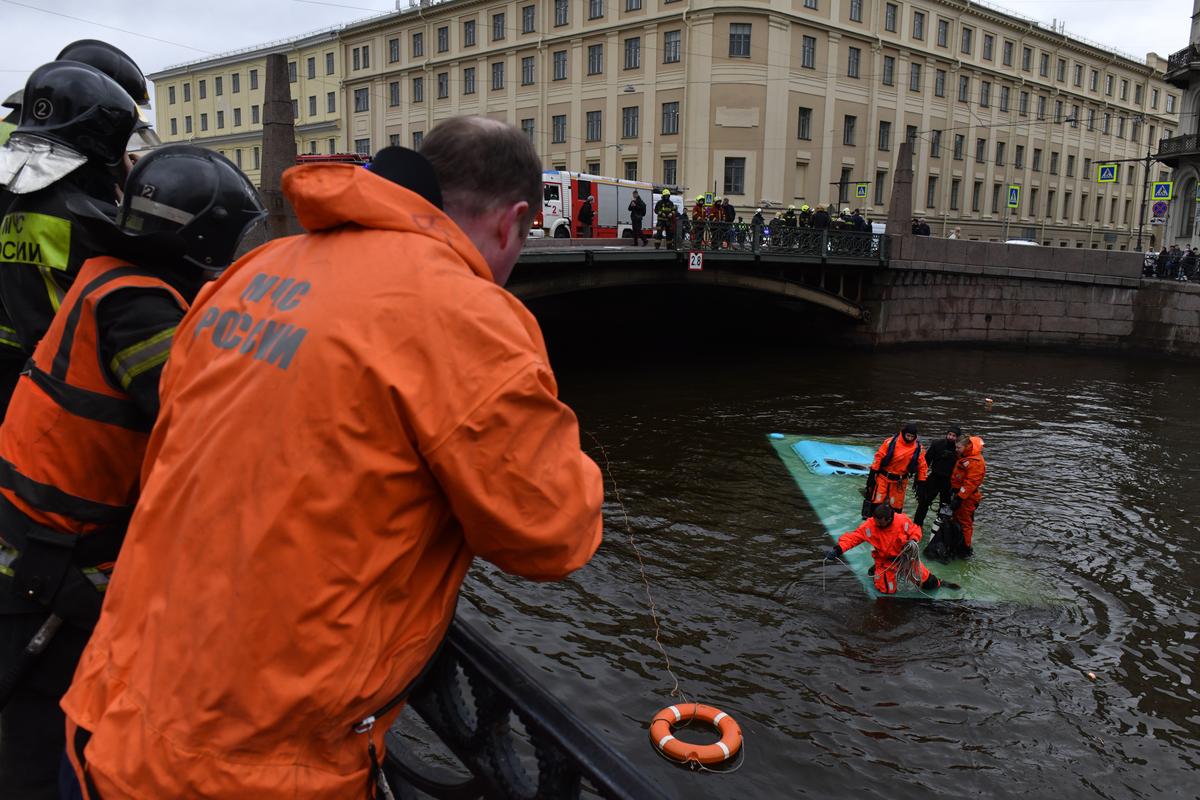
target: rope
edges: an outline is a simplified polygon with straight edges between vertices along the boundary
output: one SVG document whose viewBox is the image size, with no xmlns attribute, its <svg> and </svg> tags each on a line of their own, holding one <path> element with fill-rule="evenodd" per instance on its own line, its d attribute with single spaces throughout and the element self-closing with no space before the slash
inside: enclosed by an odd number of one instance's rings
<svg viewBox="0 0 1200 800">
<path fill-rule="evenodd" d="M 597 446 L 602 456 L 604 470 L 612 484 L 614 497 L 622 513 L 628 541 L 637 558 L 640 576 L 643 584 L 650 614 L 654 625 L 654 641 L 664 660 L 665 668 L 674 683 L 669 696 L 677 698 L 683 703 L 689 702 L 680 687 L 680 682 L 672 668 L 671 661 L 661 640 L 661 626 L 642 554 L 635 541 L 627 510 L 621 498 L 620 492 L 612 473 L 606 450 L 596 437 L 589 430 L 588 435 Z"/>
</svg>

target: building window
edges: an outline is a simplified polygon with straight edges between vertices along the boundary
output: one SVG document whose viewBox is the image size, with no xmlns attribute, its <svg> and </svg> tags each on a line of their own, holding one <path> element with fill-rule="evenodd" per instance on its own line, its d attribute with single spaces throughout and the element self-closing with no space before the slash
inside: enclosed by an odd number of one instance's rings
<svg viewBox="0 0 1200 800">
<path fill-rule="evenodd" d="M 633 37 L 625 40 L 624 45 L 624 69 L 636 69 L 640 68 L 640 37 Z"/>
<path fill-rule="evenodd" d="M 1037 120 L 1045 120 L 1046 100 L 1046 96 L 1039 96 L 1037 99 Z"/>
<path fill-rule="evenodd" d="M 890 151 L 890 140 L 892 123 L 889 121 L 880 121 L 878 129 L 878 150 L 883 151 Z"/>
<path fill-rule="evenodd" d="M 1032 67 L 1032 56 L 1033 52 L 1031 47 L 1022 47 L 1022 60 L 1021 67 L 1023 71 L 1031 71 Z"/>
<path fill-rule="evenodd" d="M 601 140 L 602 134 L 602 112 L 598 110 L 586 112 L 585 119 L 585 141 L 593 142 Z"/>
<path fill-rule="evenodd" d="M 844 116 L 843 137 L 843 144 L 849 146 L 855 146 L 855 135 L 856 117 L 851 115 Z"/>
<path fill-rule="evenodd" d="M 252 150 L 252 157 L 253 169 L 258 170 L 260 167 L 260 160 L 261 156 L 260 152 L 260 148 L 256 146 Z"/>
<path fill-rule="evenodd" d="M 505 13 L 497 13 L 492 15 L 492 40 L 496 41 L 502 40 L 506 37 L 505 18 Z"/>
<path fill-rule="evenodd" d="M 862 15 L 863 5 L 862 0 L 850 0 L 849 9 L 849 17 L 850 21 L 858 22 L 862 22 Z"/>
<path fill-rule="evenodd" d="M 801 67 L 811 69 L 815 68 L 815 61 L 816 41 L 815 37 L 807 36 L 802 36 Z"/>
<path fill-rule="evenodd" d="M 641 10 L 642 6 L 642 0 L 626 0 L 626 4 L 625 9 L 627 12 Z"/>
<path fill-rule="evenodd" d="M 847 52 L 848 56 L 847 69 L 847 77 L 858 78 L 860 73 L 861 49 L 854 47 L 848 47 Z"/>
<path fill-rule="evenodd" d="M 977 138 L 975 157 L 976 163 L 984 163 L 986 159 L 987 140 L 984 138 Z"/>
<path fill-rule="evenodd" d="M 875 175 L 874 198 L 875 205 L 882 205 L 884 202 L 884 190 L 887 174 L 885 171 L 876 171 Z"/>
<path fill-rule="evenodd" d="M 1054 118 L 1054 122 L 1059 123 L 1063 122 L 1063 112 L 1064 106 L 1062 100 L 1055 100 Z"/>
<path fill-rule="evenodd" d="M 183 89 L 183 102 L 191 102 L 191 87 L 189 83 L 185 83 L 182 85 Z M 1155 107 L 1157 107 L 1157 90 L 1155 90 Z"/>
<path fill-rule="evenodd" d="M 1009 112 L 1010 94 L 1010 88 L 1007 86 L 1001 86 L 999 93 L 999 110 L 1002 112 Z"/>
<path fill-rule="evenodd" d="M 798 139 L 803 140 L 811 140 L 812 126 L 812 108 L 800 107 L 798 115 Z"/>
<path fill-rule="evenodd" d="M 670 135 L 677 134 L 679 130 L 679 101 L 666 102 L 662 104 L 662 124 L 661 133 L 664 135 Z"/>
<path fill-rule="evenodd" d="M 1099 73 L 1098 70 L 1093 69 L 1089 71 L 1089 90 L 1095 92 L 1098 88 Z"/>
<path fill-rule="evenodd" d="M 532 85 L 535 81 L 535 60 L 533 56 L 527 56 L 522 58 L 522 72 L 521 85 Z"/>
<path fill-rule="evenodd" d="M 205 99 L 207 95 L 207 87 L 206 80 L 202 79 L 198 81 L 198 93 L 199 99 Z M 292 80 L 294 83 L 295 79 L 293 75 Z"/>
<path fill-rule="evenodd" d="M 504 82 L 505 78 L 504 69 L 505 65 L 504 62 L 496 62 L 491 65 L 491 89 L 495 91 L 504 89 Z"/>
<path fill-rule="evenodd" d="M 1105 75 L 1105 96 L 1112 96 L 1113 92 L 1114 79 L 1112 75 Z"/>
<path fill-rule="evenodd" d="M 449 76 L 448 72 L 442 72 L 437 74 L 437 95 L 439 99 L 447 99 L 449 96 Z"/>
<path fill-rule="evenodd" d="M 622 137 L 627 139 L 639 137 L 639 107 L 622 107 Z"/>
<path fill-rule="evenodd" d="M 184 126 L 185 134 L 190 134 L 193 130 L 192 116 L 186 115 L 184 118 Z"/>
<path fill-rule="evenodd" d="M 995 164 L 998 166 L 1004 166 L 1005 160 L 1006 142 L 997 142 L 995 149 Z"/>
<path fill-rule="evenodd" d="M 567 77 L 567 51 L 562 50 L 553 52 L 553 80 L 565 80 Z"/>
<path fill-rule="evenodd" d="M 604 4 L 603 0 L 588 0 L 589 14 L 589 19 L 597 19 L 604 16 Z"/>
<path fill-rule="evenodd" d="M 251 124 L 256 125 L 260 123 L 260 106 L 256 105 L 251 105 Z"/>
<path fill-rule="evenodd" d="M 979 105 L 983 108 L 989 107 L 990 103 L 990 94 L 991 84 L 987 81 L 982 81 L 980 87 L 980 92 Z"/>
<path fill-rule="evenodd" d="M 973 45 L 973 29 L 965 26 L 961 30 L 961 52 L 968 55 L 972 53 Z"/>
<path fill-rule="evenodd" d="M 745 167 L 745 157 L 726 157 L 724 161 L 724 194 L 744 195 Z"/>
<path fill-rule="evenodd" d="M 839 184 L 839 204 L 845 204 L 849 202 L 849 192 L 852 173 L 852 168 L 844 166 L 841 170 Z"/>
<path fill-rule="evenodd" d="M 1067 62 L 1063 59 L 1058 59 L 1056 63 L 1056 78 L 1058 82 L 1066 82 L 1066 70 Z"/>
<path fill-rule="evenodd" d="M 419 149 L 422 143 L 423 139 L 423 131 L 415 131 L 411 134 L 412 138 L 412 149 Z"/>
<path fill-rule="evenodd" d="M 466 20 L 463 24 L 463 47 L 475 46 L 476 42 L 476 20 Z"/>
<path fill-rule="evenodd" d="M 370 154 L 370 142 L 369 138 L 359 138 L 354 140 L 355 153 L 359 154 L 368 155 Z"/>
<path fill-rule="evenodd" d="M 413 77 L 412 82 L 411 101 L 415 103 L 423 102 L 424 98 L 423 93 L 423 77 Z"/>
<path fill-rule="evenodd" d="M 170 118 L 169 125 L 170 135 L 174 136 L 178 134 L 177 118 Z"/>
<path fill-rule="evenodd" d="M 963 160 L 965 148 L 965 135 L 961 134 L 955 134 L 953 150 L 953 160 Z"/>
<path fill-rule="evenodd" d="M 327 100 L 327 113 L 336 113 L 336 92 L 327 92 L 326 98 Z"/>
<path fill-rule="evenodd" d="M 1061 218 L 1066 219 L 1070 218 L 1070 211 L 1072 204 L 1072 193 L 1068 192 L 1064 192 L 1064 199 Z"/>
<path fill-rule="evenodd" d="M 883 85 L 890 86 L 894 86 L 895 58 L 891 56 L 884 56 L 883 63 L 883 71 L 881 79 Z"/>
<path fill-rule="evenodd" d="M 388 142 L 389 146 L 393 147 L 397 147 L 401 146 L 401 136 L 397 133 L 389 134 L 388 138 Z M 329 152 L 331 153 L 334 151 L 330 148 Z"/>
<path fill-rule="evenodd" d="M 949 26 L 949 22 L 943 19 L 939 19 L 937 25 L 936 44 L 940 47 L 948 47 Z"/>
<path fill-rule="evenodd" d="M 369 88 L 360 88 L 354 90 L 353 96 L 354 98 L 354 108 L 355 112 L 364 112 L 369 110 Z"/>
<path fill-rule="evenodd" d="M 317 98 L 314 94 L 308 97 L 308 112 L 310 116 L 315 116 L 317 113 Z"/>
<path fill-rule="evenodd" d="M 334 73 L 335 67 L 335 57 L 333 52 L 329 52 L 325 54 L 325 71 L 326 75 L 330 75 Z M 256 71 L 252 71 L 252 84 L 251 88 L 257 88 L 257 76 Z"/>
<path fill-rule="evenodd" d="M 917 126 L 913 125 L 906 125 L 906 141 L 910 146 L 911 148 L 915 149 L 918 130 Z"/>
<path fill-rule="evenodd" d="M 1004 66 L 1013 66 L 1013 59 L 1014 43 L 1007 40 L 1003 42 L 1002 49 L 1002 62 Z"/>
<path fill-rule="evenodd" d="M 950 210 L 959 210 L 959 197 L 961 186 L 961 180 L 957 178 L 953 178 L 951 184 L 951 188 L 950 192 L 949 205 Z"/>
<path fill-rule="evenodd" d="M 1066 177 L 1074 177 L 1075 171 L 1076 155 L 1067 155 L 1066 168 Z"/>
<path fill-rule="evenodd" d="M 910 78 L 909 87 L 911 92 L 919 92 L 922 90 L 921 81 L 921 65 L 917 63 L 910 63 Z"/>
<path fill-rule="evenodd" d="M 532 118 L 525 118 L 521 120 L 520 126 L 522 131 L 530 142 L 533 142 L 535 137 L 535 120 Z"/>
<path fill-rule="evenodd" d="M 624 176 L 626 180 L 635 181 L 637 180 L 637 161 L 626 161 L 624 164 Z"/>
<path fill-rule="evenodd" d="M 913 38 L 919 40 L 924 40 L 925 36 L 925 22 L 926 16 L 924 12 L 920 11 L 914 11 L 913 15 L 912 34 Z"/>
<path fill-rule="evenodd" d="M 172 85 L 168 87 L 168 104 L 176 104 L 176 87 Z"/>
<path fill-rule="evenodd" d="M 208 131 L 208 117 L 207 113 L 200 113 L 200 131 Z M 293 100 L 293 108 L 296 101 Z"/>
<path fill-rule="evenodd" d="M 892 3 L 885 3 L 884 26 L 885 30 L 891 32 L 896 32 L 897 28 L 897 22 L 898 6 Z"/>
<path fill-rule="evenodd" d="M 958 97 L 958 101 L 964 103 L 969 102 L 970 96 L 970 80 L 969 76 L 960 76 L 959 80 Z"/>
<path fill-rule="evenodd" d="M 240 73 L 235 72 L 231 76 L 231 93 L 240 93 Z"/>
<path fill-rule="evenodd" d="M 663 63 L 678 63 L 680 60 L 681 38 L 681 30 L 664 31 L 663 48 Z"/>
<path fill-rule="evenodd" d="M 937 176 L 929 175 L 927 181 L 927 187 L 926 208 L 932 209 L 936 207 L 935 199 L 936 199 L 937 180 L 938 180 Z"/>
<path fill-rule="evenodd" d="M 566 139 L 567 119 L 565 115 L 554 115 L 552 118 L 552 143 L 565 143 Z"/>
<path fill-rule="evenodd" d="M 449 30 L 448 26 L 440 26 L 437 30 L 437 52 L 442 53 L 449 51 Z"/>
<path fill-rule="evenodd" d="M 535 31 L 535 5 L 522 6 L 522 33 L 531 33 Z"/>
<path fill-rule="evenodd" d="M 468 95 L 476 93 L 476 67 L 468 67 L 463 69 L 463 94 Z"/>
<path fill-rule="evenodd" d="M 1165 109 L 1166 113 L 1174 113 L 1175 109 L 1176 99 L 1174 95 L 1166 95 Z"/>
<path fill-rule="evenodd" d="M 1022 90 L 1019 94 L 1018 112 L 1022 115 L 1027 115 L 1029 110 L 1029 92 Z"/>
<path fill-rule="evenodd" d="M 994 35 L 984 33 L 983 40 L 982 56 L 984 60 L 992 61 L 994 56 Z"/>
<path fill-rule="evenodd" d="M 1001 195 L 1002 185 L 999 183 L 993 183 L 993 190 L 991 206 L 992 213 L 999 213 L 1001 208 Z"/>
<path fill-rule="evenodd" d="M 1125 117 L 1117 117 L 1117 130 L 1116 134 L 1117 138 L 1124 138 L 1124 133 Z"/>
<path fill-rule="evenodd" d="M 242 164 L 243 160 L 242 155 L 242 151 L 239 147 L 239 149 L 235 150 L 235 157 L 236 165 L 239 169 L 242 168 Z M 315 141 L 311 143 L 312 147 L 311 152 L 315 152 Z"/>
<path fill-rule="evenodd" d="M 751 37 L 752 26 L 748 23 L 731 23 L 729 37 L 729 57 L 750 57 Z"/>
<path fill-rule="evenodd" d="M 945 70 L 937 69 L 935 72 L 935 81 L 934 92 L 936 97 L 945 97 L 945 86 L 947 74 Z"/>
<path fill-rule="evenodd" d="M 1151 90 L 1151 108 L 1157 111 L 1159 100 L 1159 90 L 1155 88 Z M 186 83 L 184 86 L 184 99 L 185 101 L 189 99 Z"/>
<path fill-rule="evenodd" d="M 1016 145 L 1014 153 L 1014 168 L 1020 169 L 1024 167 L 1024 155 L 1025 149 L 1023 145 Z"/>
<path fill-rule="evenodd" d="M 412 43 L 411 47 L 412 57 L 421 57 L 424 55 L 423 38 L 423 32 L 413 32 L 411 38 Z"/>
<path fill-rule="evenodd" d="M 930 143 L 930 158 L 940 158 L 940 149 L 942 130 L 931 130 Z"/>
<path fill-rule="evenodd" d="M 1143 91 L 1143 85 L 1137 83 L 1134 88 L 1134 105 L 1142 105 L 1143 101 L 1144 92 Z"/>
<path fill-rule="evenodd" d="M 1034 148 L 1033 153 L 1031 167 L 1033 171 L 1041 172 L 1042 168 L 1042 149 L 1038 148 Z"/>
<path fill-rule="evenodd" d="M 1039 75 L 1042 77 L 1049 77 L 1049 65 L 1050 57 L 1048 53 L 1044 52 L 1040 54 L 1039 63 Z"/>
<path fill-rule="evenodd" d="M 673 185 L 677 182 L 677 163 L 676 159 L 663 159 L 662 177 L 664 184 Z"/>
<path fill-rule="evenodd" d="M 588 75 L 599 74 L 603 71 L 603 44 L 588 45 Z"/>
<path fill-rule="evenodd" d="M 568 0 L 555 0 L 554 6 L 555 8 L 555 26 L 561 26 L 568 24 Z"/>
<path fill-rule="evenodd" d="M 215 96 L 223 96 L 223 80 L 222 76 L 215 76 L 214 79 L 214 90 Z"/>
</svg>

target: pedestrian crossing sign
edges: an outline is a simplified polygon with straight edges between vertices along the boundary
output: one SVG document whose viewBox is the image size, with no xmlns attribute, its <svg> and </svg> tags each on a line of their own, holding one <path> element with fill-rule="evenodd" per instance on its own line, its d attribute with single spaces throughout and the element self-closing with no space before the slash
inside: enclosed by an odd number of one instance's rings
<svg viewBox="0 0 1200 800">
<path fill-rule="evenodd" d="M 1118 166 L 1116 163 L 1099 163 L 1097 166 L 1097 183 L 1117 183 Z"/>
<path fill-rule="evenodd" d="M 1020 196 L 1020 185 L 1008 185 L 1008 192 L 1007 207 L 1010 209 L 1015 209 L 1019 208 Z"/>
<path fill-rule="evenodd" d="M 855 199 L 867 199 L 868 184 L 864 182 L 855 183 Z"/>
<path fill-rule="evenodd" d="M 1152 182 L 1152 198 L 1155 200 L 1161 200 L 1170 201 L 1173 196 L 1173 182 L 1169 181 Z"/>
<path fill-rule="evenodd" d="M 711 192 L 706 192 L 704 202 L 705 206 L 710 206 L 714 205 L 714 194 Z"/>
</svg>

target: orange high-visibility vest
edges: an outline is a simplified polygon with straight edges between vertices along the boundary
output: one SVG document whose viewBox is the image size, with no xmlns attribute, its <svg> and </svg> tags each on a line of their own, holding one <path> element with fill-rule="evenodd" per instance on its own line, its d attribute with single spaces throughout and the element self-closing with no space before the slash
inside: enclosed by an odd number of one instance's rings
<svg viewBox="0 0 1200 800">
<path fill-rule="evenodd" d="M 87 260 L 18 382 L 0 432 L 0 494 L 7 503 L 37 524 L 60 531 L 80 534 L 127 522 L 137 496 L 140 470 L 153 422 L 111 378 L 100 360 L 96 310 L 101 301 L 115 291 L 132 288 L 157 289 L 169 293 L 185 311 L 188 304 L 176 290 L 152 272 L 109 256 Z M 155 346 L 169 347 L 170 338 Z"/>
</svg>

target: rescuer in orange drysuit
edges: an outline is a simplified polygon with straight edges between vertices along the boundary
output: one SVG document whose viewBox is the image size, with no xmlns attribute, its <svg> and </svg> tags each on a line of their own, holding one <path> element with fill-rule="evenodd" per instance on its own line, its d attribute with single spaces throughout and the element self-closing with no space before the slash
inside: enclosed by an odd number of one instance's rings
<svg viewBox="0 0 1200 800">
<path fill-rule="evenodd" d="M 973 521 L 975 512 L 982 498 L 980 489 L 986 473 L 986 465 L 982 454 L 983 440 L 977 436 L 959 436 L 956 444 L 957 460 L 951 478 L 951 488 L 953 493 L 950 503 L 954 513 L 954 520 L 961 526 L 964 541 L 969 551 L 972 545 Z"/>
<path fill-rule="evenodd" d="M 162 410 L 148 447 L 141 494 L 98 625 L 63 704 L 77 773 L 92 780 L 101 798 L 337 798 L 376 796 L 373 761 L 399 708 L 383 710 L 402 695 L 441 642 L 453 616 L 459 587 L 475 555 L 533 580 L 556 580 L 587 563 L 601 541 L 603 485 L 598 467 L 581 451 L 576 416 L 560 401 L 536 319 L 502 287 L 520 252 L 542 192 L 540 160 L 522 132 L 493 119 L 464 116 L 442 122 L 424 138 L 421 156 L 397 147 L 383 150 L 368 169 L 345 164 L 299 165 L 284 174 L 283 190 L 309 234 L 274 240 L 238 261 L 198 299 L 180 326 L 162 382 Z"/>
<path fill-rule="evenodd" d="M 882 503 L 876 506 L 871 516 L 856 529 L 839 537 L 838 544 L 825 554 L 825 561 L 835 560 L 847 551 L 865 542 L 871 543 L 874 563 L 870 573 L 878 591 L 884 594 L 895 594 L 906 578 L 925 591 L 943 587 L 957 589 L 959 585 L 942 581 L 930 572 L 921 561 L 914 545 L 910 558 L 901 558 L 902 553 L 910 542 L 915 544 L 921 540 L 922 532 L 904 513 L 895 513 L 889 505 Z"/>
<path fill-rule="evenodd" d="M 917 440 L 918 427 L 914 422 L 907 422 L 897 434 L 884 441 L 878 449 L 873 460 L 864 494 L 872 507 L 885 501 L 898 512 L 902 511 L 909 476 L 916 473 L 918 487 L 922 486 L 928 475 L 928 466 L 922 457 L 922 449 Z M 863 515 L 864 520 L 869 516 L 870 510 L 864 506 Z"/>
</svg>

